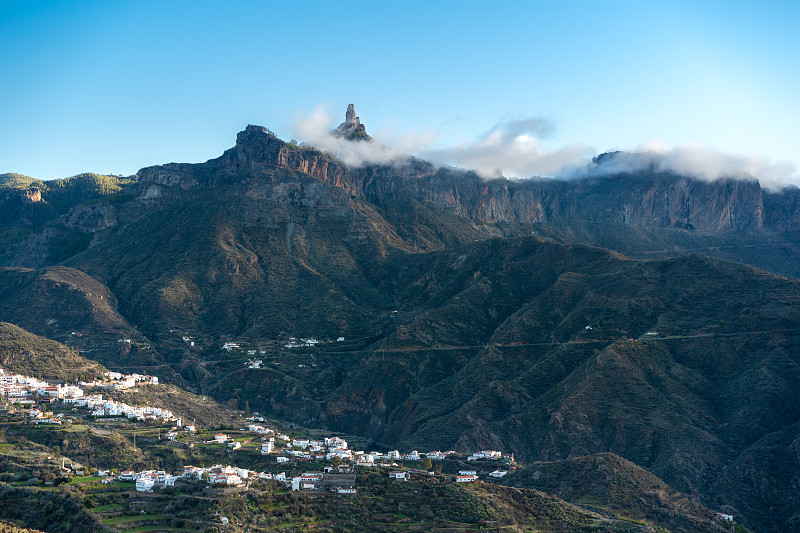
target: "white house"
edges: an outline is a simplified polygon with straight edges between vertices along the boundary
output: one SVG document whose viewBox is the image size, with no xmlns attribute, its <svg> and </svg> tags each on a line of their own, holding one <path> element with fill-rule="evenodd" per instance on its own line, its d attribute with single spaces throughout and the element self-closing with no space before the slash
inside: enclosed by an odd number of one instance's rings
<svg viewBox="0 0 800 533">
<path fill-rule="evenodd" d="M 504 477 L 507 473 L 507 471 L 497 470 L 495 470 L 488 475 L 491 477 L 496 478 L 500 478 Z"/>
<path fill-rule="evenodd" d="M 261 454 L 263 455 L 267 455 L 273 451 L 274 449 L 274 442 L 271 438 L 270 440 L 262 443 L 261 450 Z"/>
<path fill-rule="evenodd" d="M 189 479 L 199 479 L 202 475 L 205 469 L 189 465 L 183 467 L 184 471 L 181 477 Z"/>
<path fill-rule="evenodd" d="M 241 479 L 236 473 L 228 472 L 222 472 L 220 473 L 214 473 L 210 474 L 209 479 L 209 483 L 214 484 L 220 484 L 230 486 L 236 486 L 244 484 Z"/>
<path fill-rule="evenodd" d="M 343 449 L 334 448 L 329 450 L 325 457 L 329 461 L 333 459 L 333 457 L 338 457 L 343 460 L 352 458 L 352 454 L 349 450 Z"/>
<path fill-rule="evenodd" d="M 319 481 L 323 478 L 323 474 L 318 472 L 308 472 L 300 475 L 302 482 L 308 482 Z"/>
<path fill-rule="evenodd" d="M 141 492 L 151 491 L 155 483 L 154 479 L 148 476 L 143 476 L 136 480 L 136 491 Z"/>
<path fill-rule="evenodd" d="M 284 456 L 281 456 L 277 457 L 277 462 L 280 463 L 287 463 L 289 462 L 289 458 Z"/>
<path fill-rule="evenodd" d="M 389 478 L 402 481 L 406 481 L 407 480 L 405 472 L 390 472 L 389 474 Z"/>
<path fill-rule="evenodd" d="M 324 438 L 324 445 L 329 448 L 346 449 L 348 448 L 348 443 L 344 439 L 337 437 Z"/>
<path fill-rule="evenodd" d="M 309 442 L 311 442 L 307 439 L 296 439 L 292 440 L 292 446 L 297 447 L 303 449 L 307 449 L 309 446 Z"/>
<path fill-rule="evenodd" d="M 417 450 L 413 450 L 413 451 L 409 453 L 404 456 L 404 459 L 408 461 L 417 461 L 421 460 L 421 456 L 420 456 L 418 451 Z"/>
<path fill-rule="evenodd" d="M 370 454 L 365 454 L 357 457 L 356 464 L 358 466 L 374 466 L 374 456 Z"/>
<path fill-rule="evenodd" d="M 137 480 L 138 476 L 137 472 L 131 471 L 123 471 L 119 476 L 119 480 L 122 481 L 133 481 Z"/>
<path fill-rule="evenodd" d="M 460 475 L 456 477 L 456 483 L 468 483 L 476 481 L 478 479 L 478 475 Z"/>
</svg>

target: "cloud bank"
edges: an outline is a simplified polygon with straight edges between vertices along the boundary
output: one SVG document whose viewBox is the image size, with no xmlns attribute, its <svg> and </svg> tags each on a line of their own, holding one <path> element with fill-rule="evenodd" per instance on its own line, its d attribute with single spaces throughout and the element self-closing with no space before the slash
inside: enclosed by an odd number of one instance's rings
<svg viewBox="0 0 800 533">
<path fill-rule="evenodd" d="M 292 128 L 293 135 L 316 148 L 332 154 L 352 167 L 370 164 L 391 164 L 412 155 L 439 165 L 450 165 L 472 170 L 487 178 L 506 177 L 520 178 L 539 177 L 577 178 L 646 170 L 667 171 L 707 180 L 723 178 L 758 179 L 763 186 L 773 189 L 800 182 L 796 166 L 787 161 L 774 162 L 759 155 L 727 153 L 694 144 L 684 144 L 672 147 L 656 140 L 593 162 L 597 151 L 588 145 L 577 143 L 555 148 L 545 147 L 541 141 L 553 135 L 556 127 L 551 120 L 535 117 L 525 117 L 501 121 L 475 141 L 451 146 L 437 146 L 437 132 L 415 133 L 397 136 L 390 132 L 376 131 L 372 142 L 352 142 L 330 134 L 338 121 L 321 105 L 308 115 L 298 118 Z"/>
<path fill-rule="evenodd" d="M 766 158 L 755 154 L 727 153 L 695 144 L 682 144 L 671 148 L 658 140 L 642 145 L 631 151 L 617 153 L 598 164 L 593 164 L 585 168 L 584 173 L 599 175 L 650 169 L 658 171 L 668 171 L 709 181 L 722 178 L 745 179 L 757 178 L 764 187 L 775 189 L 800 182 L 796 166 L 788 161 L 773 162 Z"/>
<path fill-rule="evenodd" d="M 418 153 L 435 141 L 435 135 L 410 135 L 398 137 L 392 137 L 377 131 L 372 142 L 353 142 L 336 136 L 331 133 L 337 122 L 324 106 L 318 106 L 309 115 L 298 118 L 291 129 L 293 135 L 300 139 L 305 143 L 335 156 L 347 164 L 353 166 L 361 166 L 365 164 L 389 164 Z"/>
<path fill-rule="evenodd" d="M 550 136 L 554 130 L 554 125 L 548 120 L 537 118 L 526 118 L 517 120 L 500 122 L 475 142 L 442 148 L 429 148 L 419 155 L 425 158 L 438 163 L 455 165 L 472 169 L 484 176 L 491 178 L 503 176 L 512 177 L 555 176 L 574 171 L 587 165 L 595 153 L 590 147 L 580 144 L 574 144 L 555 149 L 547 149 L 540 143 L 540 139 Z"/>
</svg>

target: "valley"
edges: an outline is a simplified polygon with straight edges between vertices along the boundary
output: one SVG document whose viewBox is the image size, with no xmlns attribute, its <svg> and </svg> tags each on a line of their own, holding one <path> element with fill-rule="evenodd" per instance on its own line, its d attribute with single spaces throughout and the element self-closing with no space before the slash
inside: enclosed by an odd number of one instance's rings
<svg viewBox="0 0 800 533">
<path fill-rule="evenodd" d="M 160 385 L 118 395 L 166 408 L 221 430 L 236 430 L 245 412 L 257 412 L 278 427 L 345 436 L 368 451 L 453 450 L 464 457 L 479 450 L 499 450 L 520 466 L 500 481 L 459 488 L 447 477 L 432 485 L 423 477 L 415 489 L 453 502 L 453 515 L 410 514 L 386 478 L 364 474 L 363 494 L 383 502 L 368 512 L 409 516 L 409 529 L 489 526 L 499 516 L 504 525 L 543 527 L 540 518 L 556 512 L 563 530 L 620 530 L 619 515 L 669 531 L 730 530 L 707 509 L 730 514 L 751 531 L 785 531 L 797 526 L 800 504 L 791 488 L 800 480 L 798 457 L 800 285 L 796 190 L 767 191 L 754 180 L 700 181 L 666 172 L 615 173 L 578 180 L 484 180 L 475 174 L 408 158 L 386 165 L 351 167 L 314 148 L 283 142 L 264 127 L 248 126 L 224 155 L 200 164 L 171 164 L 145 168 L 132 177 L 85 175 L 50 183 L 10 174 L 0 176 L 0 321 L 0 367 L 74 381 L 105 369 L 158 376 Z M 229 456 L 184 451 L 170 459 L 157 442 L 152 450 L 135 454 L 137 468 L 179 467 L 179 459 L 214 464 Z M 352 529 L 354 522 L 337 522 L 328 504 L 307 503 L 321 521 L 305 524 L 320 530 Z M 18 428 L 23 419 L 12 414 L 4 433 L 53 451 L 58 444 Z M 255 505 L 263 493 L 247 492 L 246 498 L 214 500 L 203 509 Z M 88 425 L 92 432 L 110 431 L 129 453 L 131 429 Z M 496 501 L 467 520 L 461 501 Z M 617 471 L 615 484 L 600 475 L 575 476 L 580 468 Z M 240 454 L 255 468 L 261 456 L 249 440 Z M 134 464 L 104 465 L 86 455 L 72 456 L 97 468 L 134 468 Z M 296 502 L 269 483 L 269 501 Z M 455 475 L 455 459 L 442 462 L 443 477 Z M 545 500 L 558 507 L 536 515 Z M 31 472 L 19 463 L 7 472 Z M 456 518 L 461 527 L 435 521 Z"/>
</svg>

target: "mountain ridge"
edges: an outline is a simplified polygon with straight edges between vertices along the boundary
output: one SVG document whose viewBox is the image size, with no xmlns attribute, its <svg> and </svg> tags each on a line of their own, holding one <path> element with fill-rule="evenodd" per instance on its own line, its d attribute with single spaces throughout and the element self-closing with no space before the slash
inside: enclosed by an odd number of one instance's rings
<svg viewBox="0 0 800 533">
<path fill-rule="evenodd" d="M 18 323 L 34 333 L 57 337 L 85 330 L 83 351 L 110 367 L 157 369 L 160 376 L 225 402 L 234 400 L 288 421 L 361 435 L 381 446 L 502 449 L 527 460 L 565 460 L 574 455 L 613 452 L 648 469 L 681 491 L 699 495 L 715 507 L 725 504 L 765 531 L 789 524 L 800 508 L 783 486 L 795 477 L 775 475 L 770 456 L 791 472 L 797 460 L 778 451 L 778 442 L 793 442 L 800 401 L 793 385 L 800 376 L 797 345 L 798 249 L 791 241 L 797 195 L 772 196 L 753 181 L 702 182 L 670 174 L 623 175 L 574 181 L 486 181 L 474 174 L 407 159 L 397 164 L 351 167 L 318 150 L 281 141 L 265 128 L 250 125 L 221 157 L 197 164 L 172 164 L 143 168 L 135 178 L 84 178 L 50 188 L 12 177 L 1 191 L 9 205 L 31 205 L 44 214 L 38 224 L 17 214 L 2 228 L 29 232 L 4 250 L 4 264 L 0 320 Z M 698 253 L 698 249 L 768 267 L 786 277 Z M 257 372 L 242 364 L 250 351 L 267 361 Z M 59 331 L 47 331 L 44 319 L 61 311 Z M 248 351 L 226 353 L 220 346 L 238 340 Z M 118 352 L 118 339 L 132 338 L 131 352 Z M 287 348 L 298 338 L 317 339 L 318 344 Z M 747 478 L 753 490 L 735 490 Z M 776 500 L 779 514 L 767 512 Z"/>
</svg>

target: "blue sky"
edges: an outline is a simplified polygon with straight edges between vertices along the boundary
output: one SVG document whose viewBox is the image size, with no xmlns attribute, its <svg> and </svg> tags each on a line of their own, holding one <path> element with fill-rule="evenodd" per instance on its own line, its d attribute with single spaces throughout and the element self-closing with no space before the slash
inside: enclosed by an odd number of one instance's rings
<svg viewBox="0 0 800 533">
<path fill-rule="evenodd" d="M 0 1 L 0 172 L 18 172 L 45 179 L 89 172 L 130 174 L 145 166 L 173 161 L 198 162 L 217 156 L 234 143 L 236 133 L 249 123 L 265 125 L 287 140 L 304 130 L 297 125 L 322 108 L 335 124 L 343 120 L 346 105 L 352 102 L 369 132 L 402 149 L 468 166 L 484 160 L 459 159 L 507 124 L 533 119 L 550 126 L 530 133 L 528 146 L 545 155 L 597 153 L 612 149 L 631 150 L 656 140 L 664 150 L 689 143 L 727 154 L 755 154 L 770 162 L 785 160 L 798 165 L 800 61 L 800 1 L 747 2 L 688 0 L 657 1 L 397 2 L 312 2 L 50 1 Z M 516 152 L 487 149 L 480 153 L 500 166 Z M 548 170 L 550 166 L 509 166 L 511 175 Z"/>
</svg>

